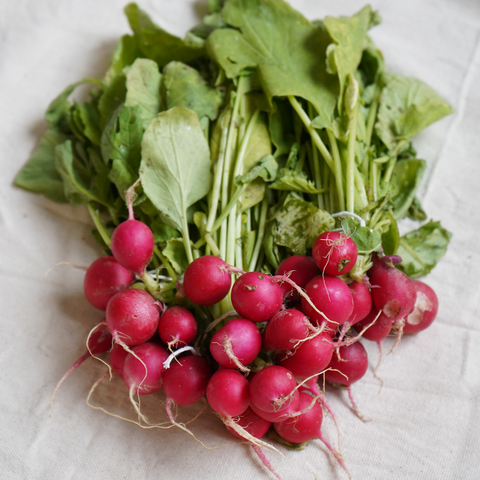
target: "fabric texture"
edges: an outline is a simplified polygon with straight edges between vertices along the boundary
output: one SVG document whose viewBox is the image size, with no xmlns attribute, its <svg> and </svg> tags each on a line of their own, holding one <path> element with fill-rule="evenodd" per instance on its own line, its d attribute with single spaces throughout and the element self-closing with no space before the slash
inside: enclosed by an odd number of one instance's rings
<svg viewBox="0 0 480 480">
<path fill-rule="evenodd" d="M 179 429 L 144 429 L 86 406 L 85 400 L 92 385 L 106 370 L 103 364 L 90 358 L 60 388 L 50 417 L 49 399 L 56 382 L 83 352 L 87 333 L 103 315 L 88 304 L 83 294 L 83 271 L 57 262 L 89 265 L 101 252 L 90 233 L 92 225 L 85 207 L 63 206 L 13 187 L 13 179 L 33 150 L 47 126 L 42 116 L 49 102 L 69 84 L 86 76 L 102 76 L 118 37 L 130 31 L 122 10 L 126 0 L 0 0 L 0 150 L 1 154 L 0 223 L 2 313 L 0 317 L 0 466 L 0 479 L 56 480 L 105 479 L 221 479 L 272 478 L 250 447 L 230 435 L 217 417 L 207 409 L 190 427 L 199 442 Z M 371 364 L 365 377 L 352 388 L 359 410 L 372 421 L 364 423 L 352 412 L 347 393 L 327 386 L 326 396 L 339 421 L 343 457 L 354 479 L 385 480 L 390 479 L 473 480 L 480 478 L 480 297 L 476 272 L 480 271 L 480 256 L 475 247 L 479 227 L 480 131 L 480 3 L 476 0 L 372 0 L 372 7 L 378 10 L 384 21 L 371 32 L 390 70 L 425 81 L 453 106 L 457 112 L 423 131 L 414 142 L 420 158 L 427 159 L 428 169 L 419 195 L 430 219 L 438 220 L 454 234 L 447 254 L 425 280 L 435 290 L 441 302 L 437 319 L 428 331 L 404 338 L 391 355 L 385 356 L 375 378 L 373 371 L 379 357 L 376 344 L 366 344 Z M 284 456 L 269 452 L 265 453 L 281 477 L 287 480 L 348 478 L 319 440 L 298 452 L 279 447 Z M 182 36 L 206 11 L 206 1 L 186 0 L 174 2 L 144 0 L 139 3 L 163 28 Z M 90 402 L 113 414 L 135 419 L 123 382 L 117 378 L 99 385 Z M 291 0 L 291 4 L 311 20 L 329 15 L 352 15 L 364 5 L 359 0 Z M 150 419 L 166 423 L 163 395 L 142 399 L 142 407 Z M 335 424 L 326 414 L 322 432 L 335 447 L 338 443 Z M 185 422 L 201 410 L 202 404 L 179 409 L 179 420 Z M 386 339 L 383 351 L 388 352 L 395 340 Z M 415 225 L 402 223 L 403 233 Z"/>
</svg>

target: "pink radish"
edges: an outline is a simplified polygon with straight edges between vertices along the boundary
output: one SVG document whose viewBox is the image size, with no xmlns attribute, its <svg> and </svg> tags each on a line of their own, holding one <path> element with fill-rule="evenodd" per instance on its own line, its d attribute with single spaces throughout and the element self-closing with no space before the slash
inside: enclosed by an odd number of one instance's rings
<svg viewBox="0 0 480 480">
<path fill-rule="evenodd" d="M 408 334 L 414 334 L 424 330 L 430 326 L 436 317 L 438 309 L 438 299 L 433 289 L 424 283 L 418 280 L 414 280 L 413 282 L 416 292 L 416 299 L 414 309 L 405 319 L 405 325 L 403 329 L 403 333 Z"/>
<path fill-rule="evenodd" d="M 251 407 L 248 407 L 246 411 L 234 419 L 238 425 L 247 431 L 251 435 L 256 438 L 261 438 L 267 433 L 272 423 L 260 417 L 253 411 Z M 232 428 L 227 426 L 227 428 L 231 434 L 243 440 L 244 438 L 234 430 Z"/>
<path fill-rule="evenodd" d="M 126 289 L 134 281 L 134 277 L 133 273 L 123 267 L 116 261 L 114 257 L 108 256 L 98 258 L 93 262 L 87 270 L 84 281 L 84 292 L 87 299 L 94 307 L 101 310 L 105 310 L 109 300 L 118 292 Z"/>
<path fill-rule="evenodd" d="M 357 281 L 353 281 L 352 283 L 348 285 L 351 292 L 354 306 L 352 313 L 348 320 L 350 326 L 364 319 L 370 312 L 372 308 L 372 297 L 370 291 L 366 285 Z"/>
<path fill-rule="evenodd" d="M 256 325 L 249 320 L 243 319 L 234 319 L 230 321 L 214 335 L 210 343 L 210 351 L 215 360 L 223 367 L 232 368 L 236 368 L 249 371 L 244 367 L 251 363 L 257 356 L 261 350 L 262 342 L 261 335 Z"/>
<path fill-rule="evenodd" d="M 413 311 L 416 297 L 416 292 L 413 283 L 408 276 L 393 266 L 393 262 L 398 263 L 400 257 L 380 257 L 376 254 L 372 254 L 373 265 L 368 274 L 372 287 L 371 291 L 374 305 L 377 309 L 382 310 L 385 315 L 394 321 L 402 319 Z"/>
<path fill-rule="evenodd" d="M 121 345 L 114 343 L 114 344 L 110 352 L 110 365 L 113 371 L 119 376 L 123 377 L 123 372 L 125 360 L 129 353 L 128 351 L 124 349 Z"/>
<path fill-rule="evenodd" d="M 337 276 L 347 274 L 355 265 L 358 254 L 358 250 L 354 241 L 343 233 L 333 231 L 322 233 L 315 241 L 312 250 L 312 255 L 315 262 L 319 269 L 325 274 L 333 276 Z"/>
<path fill-rule="evenodd" d="M 321 373 L 328 365 L 331 361 L 335 345 L 332 341 L 330 336 L 326 333 L 320 333 L 320 334 L 304 341 L 295 349 L 279 355 L 281 365 L 292 372 L 295 376 L 306 377 Z"/>
<path fill-rule="evenodd" d="M 148 293 L 142 290 L 136 289 L 129 289 L 118 293 L 108 302 L 106 313 L 106 321 L 109 329 L 114 339 L 117 343 L 131 345 L 139 345 L 149 340 L 157 330 L 159 321 L 159 307 L 155 299 Z"/>
<path fill-rule="evenodd" d="M 392 328 L 394 321 L 382 312 L 374 324 L 364 332 L 363 337 L 368 340 L 376 342 L 380 342 L 388 336 Z M 379 310 L 373 305 L 371 312 L 364 319 L 357 323 L 356 323 L 354 327 L 357 332 L 359 332 L 364 328 L 370 324 L 379 314 Z"/>
<path fill-rule="evenodd" d="M 293 255 L 282 261 L 276 270 L 276 275 L 285 275 L 290 273 L 289 278 L 301 288 L 304 288 L 309 281 L 319 273 L 313 258 L 300 255 Z M 300 300 L 300 295 L 292 286 L 287 283 L 282 283 L 281 286 L 283 293 L 287 300 L 295 302 Z"/>
<path fill-rule="evenodd" d="M 272 423 L 284 421 L 285 419 L 289 418 L 289 415 L 297 410 L 299 397 L 297 393 L 295 393 L 291 402 L 287 407 L 275 412 L 266 412 L 256 407 L 254 403 L 251 403 L 250 407 L 258 416 L 267 421 Z"/>
<path fill-rule="evenodd" d="M 212 409 L 223 417 L 235 417 L 245 412 L 249 405 L 249 387 L 248 382 L 242 374 L 235 370 L 229 369 L 220 369 L 211 378 L 208 384 L 206 393 L 208 402 Z"/>
<path fill-rule="evenodd" d="M 291 371 L 281 366 L 267 366 L 257 373 L 250 383 L 250 393 L 251 403 L 258 409 L 268 413 L 276 413 L 288 407 L 294 400 L 296 394 L 295 390 L 297 383 Z"/>
<path fill-rule="evenodd" d="M 209 255 L 200 257 L 192 262 L 187 268 L 184 275 L 183 288 L 188 299 L 197 304 L 205 306 L 212 305 L 219 302 L 228 294 L 231 284 L 231 278 L 229 273 L 228 266 L 223 260 L 217 257 Z"/>
<path fill-rule="evenodd" d="M 250 272 L 240 276 L 235 283 L 232 289 L 231 296 L 232 303 L 236 311 L 243 317 L 255 322 L 261 322 L 269 320 L 279 311 L 282 306 L 283 300 L 283 293 L 281 288 L 275 279 L 266 274 L 258 272 Z"/>
<path fill-rule="evenodd" d="M 178 306 L 174 306 L 169 308 L 161 315 L 159 323 L 158 332 L 162 341 L 170 348 L 178 348 L 192 343 L 196 336 L 197 332 L 197 323 L 192 313 L 184 307 Z"/>
<path fill-rule="evenodd" d="M 290 350 L 301 340 L 306 338 L 313 333 L 314 329 L 306 316 L 297 310 L 291 309 L 287 309 L 277 312 L 267 324 L 263 334 L 264 350 Z"/>
<path fill-rule="evenodd" d="M 344 323 L 350 318 L 354 306 L 351 292 L 347 285 L 339 278 L 326 275 L 324 276 L 318 276 L 312 279 L 306 286 L 305 291 L 313 303 L 331 322 L 328 322 L 328 326 L 333 329 Z M 319 325 L 325 322 L 325 318 L 317 313 L 306 300 L 302 297 L 302 308 L 313 324 L 317 323 Z"/>
<path fill-rule="evenodd" d="M 196 402 L 205 396 L 208 383 L 211 377 L 211 370 L 205 358 L 195 355 L 186 357 L 173 362 L 165 372 L 163 380 L 163 387 L 167 397 L 173 400 L 176 404 L 183 405 L 190 405 Z"/>
<path fill-rule="evenodd" d="M 131 348 L 133 353 L 129 353 L 125 360 L 123 371 L 123 378 L 128 388 L 133 389 L 135 394 L 144 395 L 153 393 L 161 389 L 165 371 L 163 365 L 169 354 L 165 347 L 152 342 L 148 342 Z"/>
</svg>

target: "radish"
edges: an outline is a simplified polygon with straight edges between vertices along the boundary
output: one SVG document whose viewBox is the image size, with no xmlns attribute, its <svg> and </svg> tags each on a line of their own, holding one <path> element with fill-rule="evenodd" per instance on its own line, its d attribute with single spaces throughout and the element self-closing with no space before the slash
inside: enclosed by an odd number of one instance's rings
<svg viewBox="0 0 480 480">
<path fill-rule="evenodd" d="M 416 299 L 414 309 L 405 319 L 405 325 L 403 329 L 403 333 L 408 334 L 414 334 L 424 330 L 430 326 L 436 317 L 438 309 L 438 299 L 433 289 L 424 283 L 418 280 L 414 280 L 413 282 L 416 292 Z"/>
<path fill-rule="evenodd" d="M 210 343 L 210 351 L 215 360 L 222 366 L 228 368 L 238 368 L 243 371 L 250 371 L 244 366 L 251 363 L 257 356 L 261 349 L 262 341 L 261 335 L 256 325 L 249 320 L 243 319 L 232 319 L 214 335 Z"/>
<path fill-rule="evenodd" d="M 376 322 L 364 332 L 363 337 L 365 339 L 379 343 L 388 336 L 395 321 L 382 312 L 379 316 L 379 311 L 374 305 L 369 314 L 361 321 L 356 323 L 354 327 L 357 332 L 361 332 L 363 328 L 367 326 L 378 316 Z"/>
<path fill-rule="evenodd" d="M 377 254 L 372 254 L 373 265 L 368 274 L 372 287 L 371 291 L 374 305 L 377 309 L 382 310 L 385 315 L 395 321 L 402 319 L 413 311 L 416 297 L 416 293 L 414 285 L 407 275 L 394 267 L 393 264 L 401 261 L 400 257 L 394 256 L 389 257 L 387 256 L 379 258 Z"/>
<path fill-rule="evenodd" d="M 284 421 L 287 418 L 289 418 L 290 414 L 297 410 L 299 397 L 296 392 L 290 404 L 286 407 L 279 411 L 273 412 L 267 412 L 260 409 L 252 402 L 250 406 L 255 413 L 260 417 L 265 420 L 272 423 Z"/>
<path fill-rule="evenodd" d="M 263 348 L 266 350 L 289 350 L 295 347 L 298 342 L 308 337 L 314 330 L 314 328 L 305 315 L 297 310 L 289 309 L 278 311 L 266 325 L 263 336 Z"/>
<path fill-rule="evenodd" d="M 372 308 L 372 297 L 370 291 L 366 285 L 357 281 L 353 281 L 352 283 L 348 285 L 351 293 L 354 307 L 352 313 L 349 318 L 348 322 L 351 326 L 357 323 L 365 318 L 370 312 Z"/>
<path fill-rule="evenodd" d="M 198 305 L 207 306 L 220 302 L 229 292 L 231 285 L 231 281 L 228 266 L 221 258 L 210 255 L 200 257 L 192 262 L 187 268 L 184 275 L 183 286 L 187 298 Z"/>
<path fill-rule="evenodd" d="M 319 269 L 325 274 L 333 276 L 337 276 L 346 274 L 354 268 L 357 259 L 358 250 L 354 241 L 343 233 L 332 231 L 322 233 L 316 240 L 312 248 L 312 255 L 315 262 Z"/>
<path fill-rule="evenodd" d="M 113 371 L 119 376 L 123 377 L 123 372 L 125 360 L 129 353 L 128 351 L 124 349 L 121 345 L 115 343 L 110 351 L 110 365 Z"/>
<path fill-rule="evenodd" d="M 333 355 L 332 359 L 325 374 L 325 380 L 336 385 L 346 387 L 354 411 L 361 420 L 368 421 L 361 414 L 353 397 L 351 385 L 361 379 L 365 374 L 368 368 L 368 358 L 366 350 L 359 341 L 350 345 L 341 347 L 337 351 L 337 355 Z"/>
<path fill-rule="evenodd" d="M 281 366 L 267 366 L 257 373 L 250 383 L 250 395 L 251 403 L 258 409 L 268 413 L 276 413 L 288 407 L 295 399 L 297 383 L 292 373 L 287 369 Z"/>
<path fill-rule="evenodd" d="M 240 415 L 234 419 L 238 425 L 247 431 L 251 435 L 256 438 L 261 438 L 267 433 L 272 423 L 264 419 L 257 415 L 251 407 L 248 407 L 245 412 Z M 227 426 L 227 428 L 231 434 L 243 440 L 244 439 L 241 435 L 231 428 L 232 427 Z"/>
<path fill-rule="evenodd" d="M 153 255 L 155 244 L 153 233 L 149 227 L 144 223 L 134 219 L 133 204 L 135 193 L 134 189 L 140 181 L 138 178 L 137 182 L 128 189 L 126 195 L 126 200 L 128 211 L 128 219 L 116 227 L 112 234 L 110 247 L 115 258 L 123 267 L 135 273 L 140 277 L 145 275 L 147 266 L 150 262 Z"/>
<path fill-rule="evenodd" d="M 220 369 L 209 380 L 206 393 L 208 402 L 212 409 L 224 417 L 235 417 L 244 413 L 249 405 L 249 387 L 248 382 L 242 374 L 235 370 L 229 369 Z"/>
<path fill-rule="evenodd" d="M 323 414 L 321 406 L 314 397 L 305 392 L 301 391 L 299 394 L 299 402 L 297 415 L 290 418 L 282 422 L 272 424 L 275 430 L 283 439 L 295 444 L 304 443 L 314 439 L 319 438 L 333 455 L 344 470 L 350 475 L 345 465 L 343 460 L 330 444 L 323 436 L 320 430 L 323 418 Z"/>
<path fill-rule="evenodd" d="M 192 313 L 184 307 L 178 306 L 174 306 L 169 308 L 161 315 L 158 328 L 158 332 L 162 341 L 170 348 L 177 348 L 183 345 L 191 344 L 195 338 L 197 333 L 197 323 Z"/>
<path fill-rule="evenodd" d="M 304 288 L 309 281 L 318 274 L 318 269 L 312 257 L 310 257 L 299 255 L 294 255 L 287 258 L 280 263 L 276 270 L 276 275 L 286 275 L 290 273 L 289 278 L 299 286 L 299 287 Z M 281 286 L 284 296 L 292 302 L 297 302 L 301 298 L 299 293 L 287 283 L 282 283 Z"/>
<path fill-rule="evenodd" d="M 161 389 L 163 381 L 163 376 L 165 372 L 163 365 L 169 354 L 165 347 L 152 342 L 147 342 L 132 348 L 133 353 L 129 353 L 125 359 L 123 371 L 123 378 L 129 390 L 133 390 L 137 395 L 145 395 L 153 393 Z"/>
<path fill-rule="evenodd" d="M 129 289 L 118 293 L 112 297 L 107 306 L 106 315 L 106 322 L 115 342 L 134 346 L 141 344 L 149 340 L 157 330 L 159 321 L 159 307 L 155 299 L 145 291 L 136 289 Z"/>
<path fill-rule="evenodd" d="M 232 304 L 239 315 L 255 322 L 263 322 L 269 320 L 279 311 L 282 306 L 283 300 L 283 294 L 282 289 L 275 279 L 266 274 L 258 272 L 250 272 L 240 276 L 235 283 L 232 289 L 231 296 Z"/>
<path fill-rule="evenodd" d="M 81 357 L 77 359 L 64 375 L 62 377 L 56 386 L 52 394 L 50 401 L 51 408 L 53 409 L 53 401 L 56 394 L 61 385 L 68 377 L 74 371 L 88 358 L 91 356 L 107 352 L 112 347 L 112 336 L 108 330 L 107 326 L 104 322 L 100 322 L 97 326 L 89 335 L 87 341 L 87 349 Z"/>
<path fill-rule="evenodd" d="M 326 324 L 333 329 L 346 322 L 351 316 L 354 307 L 352 295 L 347 285 L 339 278 L 326 275 L 324 276 L 318 276 L 314 278 L 306 285 L 305 292 L 316 307 L 331 321 Z M 321 324 L 325 322 L 325 318 L 317 313 L 306 300 L 302 297 L 302 308 L 305 313 L 313 323 Z"/>
<path fill-rule="evenodd" d="M 321 373 L 330 363 L 335 345 L 332 341 L 329 333 L 322 333 L 304 341 L 294 350 L 288 351 L 279 355 L 281 365 L 292 372 L 295 376 L 307 377 Z"/>
<path fill-rule="evenodd" d="M 133 273 L 126 269 L 117 262 L 113 256 L 105 256 L 99 258 L 93 262 L 87 270 L 84 281 L 84 292 L 87 299 L 94 307 L 101 310 L 105 310 L 110 299 L 118 292 L 126 289 L 134 281 L 134 277 Z"/>
<path fill-rule="evenodd" d="M 165 372 L 163 380 L 163 388 L 168 398 L 173 400 L 176 404 L 183 405 L 190 405 L 196 402 L 205 396 L 208 383 L 211 377 L 211 370 L 205 358 L 194 355 L 182 358 L 172 363 L 170 367 Z"/>
</svg>

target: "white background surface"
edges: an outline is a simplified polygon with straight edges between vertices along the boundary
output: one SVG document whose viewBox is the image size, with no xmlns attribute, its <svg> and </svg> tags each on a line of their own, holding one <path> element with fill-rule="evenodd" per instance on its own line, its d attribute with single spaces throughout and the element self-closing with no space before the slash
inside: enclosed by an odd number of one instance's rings
<svg viewBox="0 0 480 480">
<path fill-rule="evenodd" d="M 54 413 L 49 419 L 49 397 L 58 379 L 82 352 L 86 334 L 103 316 L 82 297 L 83 272 L 59 265 L 45 277 L 47 270 L 61 260 L 87 265 L 101 254 L 90 234 L 91 225 L 85 208 L 63 206 L 14 188 L 11 182 L 47 128 L 42 115 L 51 99 L 70 83 L 86 76 L 102 76 L 117 39 L 130 30 L 122 12 L 125 0 L 0 0 L 0 276 L 1 288 L 0 345 L 0 479 L 221 479 L 272 478 L 246 446 L 230 436 L 214 415 L 205 413 L 191 428 L 207 446 L 222 446 L 209 451 L 180 430 L 144 430 L 88 407 L 84 402 L 90 387 L 106 368 L 90 358 L 63 386 L 57 395 Z M 346 393 L 327 390 L 327 396 L 340 421 L 344 458 L 354 479 L 480 479 L 480 346 L 478 274 L 480 263 L 476 236 L 479 232 L 480 128 L 480 2 L 476 0 L 379 0 L 371 2 L 384 19 L 371 33 L 391 70 L 425 80 L 453 105 L 457 113 L 431 127 L 414 141 L 420 156 L 428 161 L 429 187 L 422 187 L 422 201 L 428 214 L 454 233 L 448 253 L 426 280 L 436 290 L 440 300 L 439 315 L 432 328 L 420 335 L 403 339 L 393 354 L 385 358 L 378 372 L 384 382 L 383 390 L 371 371 L 378 354 L 375 345 L 368 345 L 371 367 L 354 392 L 360 410 L 373 421 L 364 424 L 350 411 Z M 266 454 L 284 480 L 347 478 L 318 442 L 312 442 L 304 451 Z M 163 28 L 182 36 L 206 11 L 203 1 L 143 1 L 139 2 Z M 312 20 L 326 15 L 353 14 L 364 5 L 359 0 L 297 0 L 290 3 Z M 117 413 L 132 417 L 123 383 L 119 380 L 100 386 L 93 402 Z M 154 397 L 146 403 L 147 414 L 163 419 L 161 397 Z M 332 421 L 327 416 L 322 432 L 335 444 L 336 436 Z M 386 340 L 386 352 L 393 341 Z"/>
</svg>

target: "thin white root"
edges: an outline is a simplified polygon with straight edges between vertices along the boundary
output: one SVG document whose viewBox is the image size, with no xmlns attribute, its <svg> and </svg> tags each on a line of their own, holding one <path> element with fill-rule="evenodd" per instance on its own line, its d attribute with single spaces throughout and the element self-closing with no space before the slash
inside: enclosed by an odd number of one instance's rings
<svg viewBox="0 0 480 480">
<path fill-rule="evenodd" d="M 92 328 L 87 337 L 86 342 L 86 347 L 88 351 L 88 352 L 92 357 L 106 365 L 108 369 L 110 377 L 110 381 L 112 378 L 112 370 L 110 365 L 102 359 L 93 354 L 89 346 L 89 340 L 94 331 L 101 325 L 107 325 L 107 323 L 105 322 L 101 322 L 96 325 L 96 326 Z"/>
<path fill-rule="evenodd" d="M 60 265 L 67 265 L 80 270 L 87 271 L 88 269 L 88 267 L 76 264 L 75 263 L 62 261 L 63 262 L 58 262 L 52 267 L 48 269 L 44 276 L 46 277 L 54 268 Z"/>
<path fill-rule="evenodd" d="M 259 447 L 263 447 L 267 450 L 271 452 L 276 452 L 285 457 L 280 451 L 273 446 L 268 443 L 256 438 L 249 433 L 242 427 L 235 422 L 231 416 L 220 416 L 225 425 L 229 427 L 237 433 L 251 444 Z"/>
<path fill-rule="evenodd" d="M 231 341 L 229 337 L 225 334 L 225 339 L 223 345 L 222 345 L 224 349 L 226 354 L 239 370 L 245 373 L 250 373 L 250 369 L 243 365 L 235 354 L 233 350 L 233 346 Z"/>
<path fill-rule="evenodd" d="M 167 358 L 163 364 L 163 366 L 165 370 L 169 369 L 172 361 L 180 354 L 186 351 L 191 351 L 194 355 L 198 355 L 198 354 L 194 347 L 190 346 L 185 346 L 175 351 Z"/>
<path fill-rule="evenodd" d="M 369 422 L 372 420 L 370 418 L 366 417 L 361 414 L 355 401 L 351 390 L 351 385 L 347 387 L 348 394 L 350 401 L 352 404 L 353 410 L 358 417 L 359 418 L 365 423 Z"/>
</svg>

